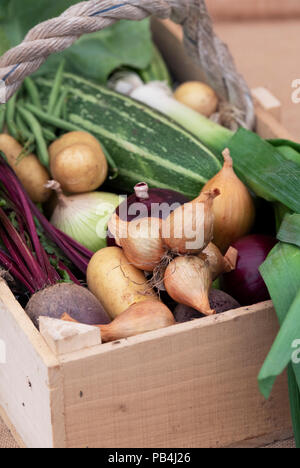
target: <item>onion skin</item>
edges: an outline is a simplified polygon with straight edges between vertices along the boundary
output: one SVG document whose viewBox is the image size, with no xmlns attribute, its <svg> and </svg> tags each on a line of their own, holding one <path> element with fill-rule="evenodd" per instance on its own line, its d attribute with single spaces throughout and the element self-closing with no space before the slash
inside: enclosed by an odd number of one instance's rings
<svg viewBox="0 0 300 468">
<path fill-rule="evenodd" d="M 171 213 L 163 223 L 162 236 L 165 244 L 173 253 L 188 254 L 196 254 L 202 251 L 213 240 L 213 230 L 214 222 L 213 205 L 214 201 L 220 194 L 218 188 L 204 193 L 194 200 L 181 206 Z"/>
<path fill-rule="evenodd" d="M 229 310 L 237 309 L 241 307 L 239 303 L 233 298 L 226 293 L 219 290 L 214 289 L 209 293 L 209 298 L 210 304 L 212 309 L 215 309 L 217 314 L 223 313 Z M 182 323 L 201 318 L 205 318 L 205 315 L 201 314 L 196 310 L 190 307 L 180 304 L 178 304 L 173 313 L 177 323 Z"/>
<path fill-rule="evenodd" d="M 83 194 L 67 195 L 62 194 L 58 188 L 57 192 L 58 196 L 56 204 L 51 217 L 51 223 L 56 227 L 84 246 L 91 251 L 95 252 L 107 246 L 106 238 L 107 228 L 107 223 L 109 218 L 119 203 L 119 196 L 110 193 L 102 192 L 92 192 Z M 48 187 L 58 185 L 54 180 L 48 183 Z"/>
<path fill-rule="evenodd" d="M 104 342 L 108 342 L 117 340 L 164 328 L 175 324 L 174 316 L 167 306 L 160 302 L 147 301 L 147 302 L 138 303 L 133 305 L 125 311 L 108 325 L 100 326 L 102 341 Z"/>
<path fill-rule="evenodd" d="M 208 262 L 196 256 L 176 257 L 171 263 L 170 263 L 165 272 L 164 279 L 165 288 L 172 299 L 179 303 L 192 307 L 204 315 L 212 315 L 216 313 L 215 310 L 211 309 L 208 296 L 212 286 L 212 278 L 210 268 Z"/>
<path fill-rule="evenodd" d="M 110 323 L 110 318 L 102 306 L 93 294 L 85 288 L 74 284 L 60 283 L 54 286 L 51 286 L 34 294 L 29 301 L 26 307 L 26 312 L 38 329 L 38 320 L 40 316 L 44 316 L 59 319 L 66 313 L 76 321 L 90 325 L 95 325 L 101 323 L 106 324 Z"/>
<path fill-rule="evenodd" d="M 150 217 L 162 219 L 166 219 L 172 211 L 173 211 L 179 206 L 190 201 L 188 198 L 178 192 L 166 189 L 149 188 L 147 184 L 143 182 L 141 182 L 134 187 L 135 192 L 120 204 L 117 208 L 114 215 L 115 223 L 119 219 L 124 222 L 131 222 L 138 218 Z M 108 229 L 107 244 L 110 248 L 120 244 L 115 238 L 117 235 L 115 229 Z M 161 210 L 158 208 L 163 205 L 166 209 Z M 144 197 L 138 195 L 143 194 L 144 190 Z"/>
<path fill-rule="evenodd" d="M 118 340 L 141 334 L 170 326 L 175 324 L 174 316 L 167 306 L 160 302 L 147 301 L 147 302 L 134 304 L 116 318 L 109 325 L 95 325 L 100 328 L 102 341 L 104 343 Z M 61 320 L 72 322 L 76 322 L 76 320 L 72 319 L 68 314 L 64 314 Z"/>
<path fill-rule="evenodd" d="M 270 299 L 270 295 L 259 271 L 259 268 L 275 245 L 277 244 L 277 240 L 269 236 L 261 235 L 251 235 L 241 239 L 233 244 L 239 253 L 236 269 L 230 273 L 225 274 L 222 279 L 222 289 L 232 296 L 235 297 L 242 306 L 247 306 L 262 302 Z"/>
<path fill-rule="evenodd" d="M 126 237 L 119 239 L 120 245 L 123 249 L 128 261 L 136 267 L 141 270 L 152 272 L 160 262 L 165 253 L 165 249 L 160 234 L 162 221 L 157 218 L 145 218 L 137 220 L 125 224 L 128 226 L 128 234 Z"/>
<path fill-rule="evenodd" d="M 223 256 L 218 247 L 211 243 L 201 252 L 198 257 L 208 260 L 212 276 L 213 281 L 217 279 L 220 275 L 226 272 L 230 272 L 235 269 L 237 261 L 238 255 L 237 250 L 232 247 L 229 248 L 225 256 Z"/>
<path fill-rule="evenodd" d="M 255 220 L 255 207 L 252 198 L 248 189 L 236 175 L 233 169 L 233 162 L 228 149 L 223 151 L 224 161 L 224 165 L 221 171 L 204 186 L 201 193 L 204 195 L 208 190 L 219 189 L 221 194 L 214 202 L 213 206 L 214 220 L 214 229 L 213 242 L 221 251 L 224 254 L 229 247 L 236 241 L 250 232 Z"/>
</svg>

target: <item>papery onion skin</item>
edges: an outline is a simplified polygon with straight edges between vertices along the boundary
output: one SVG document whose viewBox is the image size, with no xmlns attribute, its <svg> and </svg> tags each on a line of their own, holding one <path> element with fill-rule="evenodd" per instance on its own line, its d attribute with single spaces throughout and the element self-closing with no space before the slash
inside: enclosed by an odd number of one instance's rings
<svg viewBox="0 0 300 468">
<path fill-rule="evenodd" d="M 192 307 L 205 315 L 211 315 L 215 314 L 215 310 L 211 309 L 208 296 L 212 286 L 212 279 L 209 265 L 207 261 L 195 256 L 181 256 L 175 258 L 166 269 L 164 277 L 164 282 L 166 290 L 172 299 L 179 303 Z"/>
<path fill-rule="evenodd" d="M 210 303 L 212 309 L 215 309 L 217 314 L 223 313 L 229 310 L 237 309 L 241 307 L 239 303 L 233 298 L 226 293 L 216 289 L 212 289 L 209 295 L 209 299 Z M 178 304 L 173 312 L 176 322 L 181 323 L 187 322 L 193 320 L 206 317 L 202 314 L 201 314 L 196 310 L 190 307 L 180 304 Z"/>
<path fill-rule="evenodd" d="M 235 298 L 243 306 L 247 306 L 262 302 L 270 299 L 270 295 L 259 271 L 259 268 L 265 260 L 270 252 L 278 241 L 272 237 L 263 235 L 251 235 L 243 238 L 232 244 L 239 252 L 236 269 L 222 276 L 222 289 Z"/>
<path fill-rule="evenodd" d="M 59 194 L 59 199 L 51 218 L 51 223 L 56 227 L 93 252 L 95 252 L 107 246 L 106 238 L 107 234 L 107 224 L 111 215 L 120 202 L 119 196 L 110 193 L 100 192 L 92 192 L 90 193 L 67 196 Z"/>
<path fill-rule="evenodd" d="M 178 192 L 167 189 L 153 188 L 149 188 L 145 182 L 141 182 L 134 187 L 134 193 L 121 203 L 117 208 L 115 214 L 123 221 L 130 222 L 137 218 L 149 217 L 153 217 L 161 219 L 165 219 L 178 207 L 189 201 L 187 197 Z M 118 245 L 112 232 L 108 231 L 107 244 L 110 247 Z"/>
<path fill-rule="evenodd" d="M 220 194 L 218 188 L 204 193 L 194 200 L 181 206 L 169 215 L 167 219 L 163 221 L 162 236 L 165 244 L 171 252 L 182 254 L 196 254 L 201 252 L 213 240 L 213 232 L 214 222 L 213 205 L 214 201 Z"/>
<path fill-rule="evenodd" d="M 235 173 L 233 167 L 233 162 L 228 149 L 223 151 L 224 165 L 221 171 L 204 186 L 201 193 L 204 193 L 209 190 L 220 189 L 221 195 L 215 201 L 213 205 L 214 218 L 214 233 L 213 240 L 214 244 L 218 246 L 222 253 L 225 254 L 226 250 L 236 241 L 250 232 L 255 220 L 255 206 L 249 191 Z"/>
<path fill-rule="evenodd" d="M 142 219 L 136 220 L 126 224 L 128 225 L 128 232 L 126 237 L 119 239 L 120 244 L 130 264 L 132 264 L 139 269 L 149 272 L 152 272 L 159 263 L 164 255 L 165 251 L 164 245 L 160 235 L 161 231 L 161 220 L 157 218 L 144 218 Z"/>
<path fill-rule="evenodd" d="M 104 342 L 108 342 L 117 340 L 164 328 L 175 324 L 174 316 L 167 306 L 160 302 L 148 301 L 134 304 L 115 319 L 111 323 L 107 325 L 100 326 L 102 341 Z"/>
</svg>

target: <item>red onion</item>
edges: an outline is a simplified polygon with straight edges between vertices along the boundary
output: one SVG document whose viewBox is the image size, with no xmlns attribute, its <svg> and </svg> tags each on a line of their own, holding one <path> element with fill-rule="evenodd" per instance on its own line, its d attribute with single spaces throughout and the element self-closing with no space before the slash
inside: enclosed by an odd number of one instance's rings
<svg viewBox="0 0 300 468">
<path fill-rule="evenodd" d="M 259 268 L 265 260 L 270 252 L 278 241 L 272 237 L 263 235 L 250 235 L 239 240 L 232 245 L 237 249 L 239 254 L 236 269 L 229 273 L 224 275 L 222 279 L 222 289 L 236 299 L 242 306 L 247 306 L 268 300 L 270 297 L 267 288 L 259 271 Z"/>
<path fill-rule="evenodd" d="M 187 197 L 178 192 L 167 189 L 149 188 L 145 182 L 141 182 L 134 187 L 134 193 L 130 196 L 117 208 L 116 213 L 122 220 L 130 222 L 137 218 L 151 217 L 165 219 L 169 216 L 170 213 L 180 206 L 190 201 Z M 107 242 L 109 246 L 116 246 L 115 241 L 111 233 L 109 231 Z"/>
</svg>

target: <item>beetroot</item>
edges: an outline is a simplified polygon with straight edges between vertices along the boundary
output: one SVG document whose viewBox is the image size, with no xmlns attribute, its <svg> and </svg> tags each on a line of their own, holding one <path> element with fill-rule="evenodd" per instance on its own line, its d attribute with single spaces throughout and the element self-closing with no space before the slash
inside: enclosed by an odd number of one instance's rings
<svg viewBox="0 0 300 468">
<path fill-rule="evenodd" d="M 61 283 L 48 287 L 34 294 L 29 301 L 26 308 L 26 312 L 33 322 L 36 327 L 38 327 L 38 320 L 40 316 L 44 316 L 59 319 L 66 313 L 73 319 L 77 321 L 88 325 L 107 324 L 111 322 L 109 317 L 96 297 L 87 289 L 75 284 L 67 283 Z"/>
</svg>

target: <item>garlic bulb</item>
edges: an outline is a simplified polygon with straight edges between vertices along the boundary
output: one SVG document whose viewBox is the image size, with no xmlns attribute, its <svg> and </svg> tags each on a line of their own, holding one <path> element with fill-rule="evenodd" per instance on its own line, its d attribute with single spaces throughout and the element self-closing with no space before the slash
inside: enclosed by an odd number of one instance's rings
<svg viewBox="0 0 300 468">
<path fill-rule="evenodd" d="M 128 228 L 127 237 L 119 237 L 119 242 L 129 262 L 141 270 L 152 272 L 154 269 L 160 262 L 165 252 L 164 244 L 161 238 L 161 226 L 162 222 L 161 219 L 155 218 L 142 218 L 128 223 Z"/>
<path fill-rule="evenodd" d="M 233 271 L 236 267 L 237 260 L 238 256 L 238 251 L 231 246 L 224 257 L 218 247 L 211 242 L 203 251 L 203 252 L 199 254 L 199 257 L 203 259 L 208 261 L 213 281 L 218 278 L 221 274 L 226 273 Z"/>
<path fill-rule="evenodd" d="M 216 313 L 215 311 L 211 309 L 208 297 L 212 286 L 212 277 L 208 261 L 195 256 L 185 256 L 181 257 L 177 257 L 170 263 L 165 272 L 164 279 L 165 288 L 172 299 L 179 303 L 192 307 L 198 311 L 205 315 L 212 315 Z"/>
<path fill-rule="evenodd" d="M 162 235 L 164 242 L 169 249 L 174 253 L 187 254 L 194 254 L 201 252 L 211 241 L 213 237 L 213 225 L 214 221 L 213 208 L 214 199 L 221 193 L 216 189 L 214 190 L 205 192 L 202 196 L 197 198 L 191 202 L 183 205 L 170 214 L 163 224 Z"/>
<path fill-rule="evenodd" d="M 233 169 L 233 162 L 228 149 L 225 149 L 223 153 L 224 161 L 224 165 L 221 171 L 205 185 L 201 193 L 204 197 L 208 190 L 220 189 L 221 196 L 216 199 L 213 207 L 214 219 L 214 233 L 213 240 L 214 244 L 218 246 L 222 253 L 225 253 L 229 246 L 237 240 L 245 235 L 250 231 L 255 219 L 255 209 L 253 201 L 247 188 L 236 175 Z"/>
<path fill-rule="evenodd" d="M 93 252 L 95 252 L 106 246 L 107 224 L 112 214 L 122 200 L 119 196 L 110 193 L 96 192 L 68 196 L 63 194 L 59 184 L 54 181 L 50 181 L 46 186 L 56 191 L 58 198 L 58 202 L 51 218 L 51 223 L 56 227 Z"/>
</svg>

